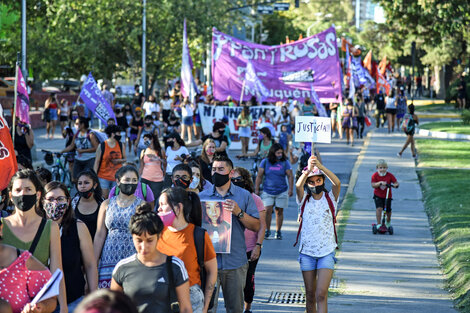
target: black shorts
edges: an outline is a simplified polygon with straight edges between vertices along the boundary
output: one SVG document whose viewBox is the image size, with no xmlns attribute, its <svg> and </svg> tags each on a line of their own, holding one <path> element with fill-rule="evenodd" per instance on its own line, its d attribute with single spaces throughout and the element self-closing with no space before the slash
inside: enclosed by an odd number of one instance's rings
<svg viewBox="0 0 470 313">
<path fill-rule="evenodd" d="M 59 116 L 59 121 L 62 122 L 67 122 L 68 121 L 68 117 L 66 116 L 61 116 L 63 115 Z"/>
<path fill-rule="evenodd" d="M 392 109 L 388 108 L 387 110 L 386 108 L 386 113 L 389 114 L 395 115 L 397 111 L 397 109 Z"/>
<path fill-rule="evenodd" d="M 387 205 L 385 208 L 385 198 L 377 197 L 379 196 L 374 195 L 373 200 L 374 198 L 376 208 L 383 208 L 386 210 L 384 211 L 390 212 L 392 211 L 391 204 L 391 203 L 393 199 L 391 198 L 390 197 L 387 201 Z"/>
</svg>

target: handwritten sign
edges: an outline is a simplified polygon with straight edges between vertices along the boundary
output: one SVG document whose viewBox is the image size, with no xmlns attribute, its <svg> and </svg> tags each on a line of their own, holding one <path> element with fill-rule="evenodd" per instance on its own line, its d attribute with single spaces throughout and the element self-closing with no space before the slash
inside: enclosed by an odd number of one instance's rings
<svg viewBox="0 0 470 313">
<path fill-rule="evenodd" d="M 295 121 L 295 142 L 308 142 L 327 143 L 331 143 L 331 119 L 326 117 L 302 116 L 296 116 Z"/>
</svg>

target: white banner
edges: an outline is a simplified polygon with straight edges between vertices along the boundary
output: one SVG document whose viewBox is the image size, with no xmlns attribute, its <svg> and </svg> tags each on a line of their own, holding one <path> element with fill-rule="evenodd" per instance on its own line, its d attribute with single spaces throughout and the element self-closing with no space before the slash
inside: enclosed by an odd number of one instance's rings
<svg viewBox="0 0 470 313">
<path fill-rule="evenodd" d="M 308 142 L 327 143 L 331 143 L 331 119 L 326 117 L 302 116 L 297 116 L 295 119 L 295 142 Z"/>
<path fill-rule="evenodd" d="M 204 133 L 208 134 L 212 133 L 212 127 L 216 121 L 221 121 L 224 116 L 228 117 L 228 124 L 230 128 L 231 138 L 231 144 L 229 149 L 234 150 L 241 150 L 241 143 L 238 134 L 238 128 L 236 122 L 238 117 L 241 112 L 243 107 L 216 106 L 204 104 L 198 104 L 198 108 L 201 119 L 202 128 Z M 266 106 L 254 106 L 250 107 L 250 114 L 251 114 L 253 123 L 251 129 L 251 137 L 249 143 L 249 149 L 255 149 L 258 144 L 258 120 L 265 109 L 271 110 L 271 117 L 275 122 L 279 115 L 276 106 Z"/>
</svg>

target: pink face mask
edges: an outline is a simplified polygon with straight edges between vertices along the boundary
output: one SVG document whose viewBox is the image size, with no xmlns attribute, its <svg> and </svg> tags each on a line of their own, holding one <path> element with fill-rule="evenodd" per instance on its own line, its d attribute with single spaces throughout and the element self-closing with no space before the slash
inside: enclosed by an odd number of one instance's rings
<svg viewBox="0 0 470 313">
<path fill-rule="evenodd" d="M 164 213 L 158 213 L 158 214 L 162 221 L 165 227 L 171 226 L 173 223 L 176 217 L 175 212 L 174 214 L 173 210 L 168 211 L 170 212 Z"/>
</svg>

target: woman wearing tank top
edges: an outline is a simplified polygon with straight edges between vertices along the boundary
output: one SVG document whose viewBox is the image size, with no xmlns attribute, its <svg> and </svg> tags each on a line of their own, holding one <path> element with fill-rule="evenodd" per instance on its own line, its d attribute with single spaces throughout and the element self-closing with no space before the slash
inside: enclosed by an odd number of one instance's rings
<svg viewBox="0 0 470 313">
<path fill-rule="evenodd" d="M 63 269 L 66 291 L 68 312 L 73 312 L 82 299 L 85 293 L 85 285 L 87 284 L 90 293 L 97 289 L 98 275 L 91 237 L 86 225 L 81 221 L 76 219 L 73 215 L 73 210 L 70 205 L 70 195 L 66 186 L 59 182 L 54 181 L 49 183 L 45 186 L 44 207 L 44 211 L 47 218 L 60 224 L 61 238 L 61 244 Z"/>
<path fill-rule="evenodd" d="M 82 172 L 81 172 L 78 178 L 76 187 L 77 189 L 77 195 L 72 200 L 71 204 L 75 214 L 76 218 L 84 222 L 88 228 L 93 241 L 96 232 L 99 207 L 104 200 L 102 196 L 102 191 L 97 174 L 92 169 L 88 169 Z"/>
<path fill-rule="evenodd" d="M 165 151 L 161 147 L 158 136 L 147 132 L 143 137 L 146 148 L 140 153 L 140 163 L 139 174 L 141 177 L 141 181 L 150 187 L 154 195 L 155 200 L 158 204 L 158 199 L 163 188 L 166 169 L 166 158 Z"/>
<path fill-rule="evenodd" d="M 40 235 L 39 239 L 35 248 L 31 246 L 43 222 L 44 211 L 41 208 L 41 200 L 43 196 L 43 188 L 34 171 L 29 169 L 17 171 L 12 178 L 10 184 L 10 192 L 12 196 L 11 200 L 15 207 L 14 214 L 6 218 L 2 219 L 3 229 L 3 243 L 10 245 L 22 250 L 29 250 L 40 262 L 49 267 L 50 271 L 54 272 L 58 269 L 62 270 L 62 256 L 60 242 L 60 236 L 58 224 L 52 221 L 47 221 Z M 61 313 L 67 313 L 67 306 L 65 288 L 65 284 L 61 281 L 58 300 L 62 306 Z"/>
</svg>

